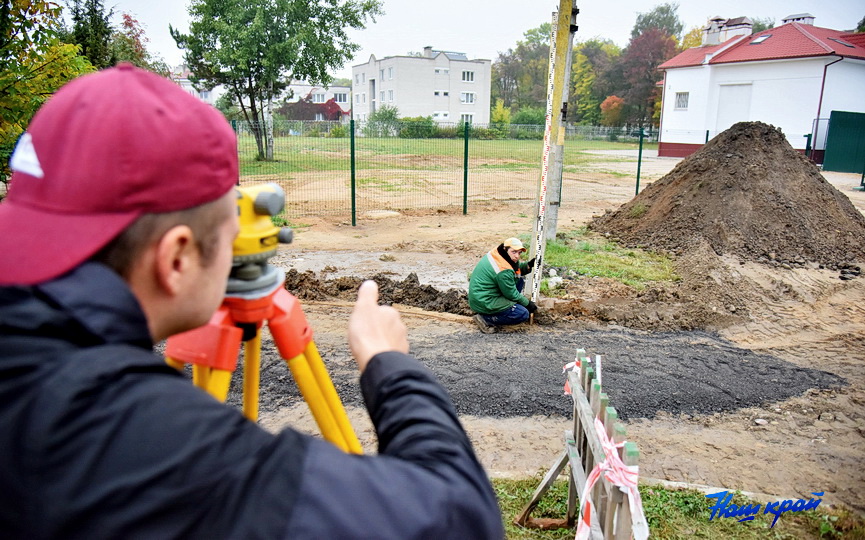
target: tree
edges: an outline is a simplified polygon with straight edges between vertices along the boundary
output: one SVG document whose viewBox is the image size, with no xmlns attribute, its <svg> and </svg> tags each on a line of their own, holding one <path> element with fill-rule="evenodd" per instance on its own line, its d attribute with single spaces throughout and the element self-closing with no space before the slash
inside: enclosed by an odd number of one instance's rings
<svg viewBox="0 0 865 540">
<path fill-rule="evenodd" d="M 601 124 L 605 126 L 618 126 L 622 124 L 623 114 L 625 104 L 623 99 L 614 95 L 606 98 L 600 105 L 601 113 Z"/>
<path fill-rule="evenodd" d="M 629 120 L 634 121 L 642 125 L 652 117 L 651 113 L 654 109 L 654 101 L 660 97 L 656 84 L 661 77 L 657 67 L 665 61 L 673 57 L 676 51 L 676 44 L 674 39 L 661 29 L 652 27 L 648 29 L 636 37 L 632 38 L 622 58 L 622 66 L 624 78 L 628 86 L 624 98 L 629 110 Z"/>
<path fill-rule="evenodd" d="M 170 32 L 180 48 L 185 49 L 185 61 L 192 73 L 191 82 L 206 88 L 222 85 L 235 96 L 256 141 L 259 159 L 273 159 L 270 109 L 273 99 L 281 93 L 293 78 L 306 80 L 313 84 L 328 84 L 331 78 L 327 70 L 339 68 L 360 48 L 346 35 L 349 28 L 364 28 L 367 19 L 381 13 L 380 0 L 357 0 L 341 3 L 331 0 L 191 0 L 189 8 L 191 18 L 189 34 L 184 34 L 170 26 Z"/>
<path fill-rule="evenodd" d="M 45 1 L 32 0 L 25 2 L 4 2 L 0 8 L 0 181 L 7 185 L 11 174 L 7 163 L 17 140 L 43 102 L 66 82 L 93 69 L 87 59 L 78 55 L 79 50 L 77 46 L 60 42 L 58 35 L 62 29 L 61 8 L 56 4 Z"/>
<path fill-rule="evenodd" d="M 518 41 L 516 48 L 500 54 L 492 67 L 492 100 L 502 99 L 505 107 L 543 106 L 546 100 L 549 62 L 549 45 L 551 30 L 551 23 L 544 23 L 537 27 L 524 32 L 525 41 Z"/>
<path fill-rule="evenodd" d="M 375 110 L 368 118 L 363 130 L 365 135 L 369 137 L 376 137 L 393 136 L 398 134 L 400 129 L 399 114 L 397 107 L 394 106 L 384 105 Z"/>
<path fill-rule="evenodd" d="M 113 9 L 106 12 L 102 0 L 73 0 L 69 6 L 72 20 L 72 29 L 66 38 L 68 42 L 80 46 L 82 55 L 86 57 L 94 67 L 98 69 L 113 66 L 116 62 L 111 45 L 111 39 L 113 32 L 110 20 L 114 13 Z"/>
<path fill-rule="evenodd" d="M 170 70 L 165 62 L 160 57 L 154 57 L 148 52 L 146 45 L 149 41 L 139 21 L 126 13 L 122 13 L 121 27 L 112 33 L 109 45 L 113 59 L 117 62 L 126 61 L 142 68 L 150 70 L 165 76 L 169 76 Z"/>
<path fill-rule="evenodd" d="M 685 34 L 680 45 L 679 50 L 682 51 L 695 47 L 701 46 L 702 43 L 703 27 L 694 27 Z"/>
<path fill-rule="evenodd" d="M 502 136 L 507 135 L 511 121 L 511 110 L 503 105 L 504 103 L 502 99 L 497 99 L 495 107 L 492 109 L 490 119 L 490 128 Z"/>
<path fill-rule="evenodd" d="M 865 32 L 865 17 L 863 17 L 858 23 L 855 31 L 856 33 L 860 33 Z"/>
<path fill-rule="evenodd" d="M 679 5 L 678 3 L 665 3 L 657 6 L 650 11 L 645 13 L 639 13 L 631 34 L 632 39 L 643 33 L 650 28 L 654 28 L 661 29 L 678 41 L 681 37 L 684 25 L 679 18 L 677 12 Z"/>
<path fill-rule="evenodd" d="M 774 19 L 766 17 L 768 18 L 756 18 L 752 19 L 752 33 L 758 33 L 763 31 L 774 27 L 775 23 Z"/>
<path fill-rule="evenodd" d="M 611 76 L 617 72 L 613 68 L 618 61 L 622 51 L 612 41 L 595 38 L 580 44 L 575 48 L 572 65 L 572 77 L 573 85 L 569 99 L 569 118 L 576 122 L 586 125 L 598 125 L 600 121 L 600 104 L 604 98 L 619 90 L 615 86 Z"/>
</svg>

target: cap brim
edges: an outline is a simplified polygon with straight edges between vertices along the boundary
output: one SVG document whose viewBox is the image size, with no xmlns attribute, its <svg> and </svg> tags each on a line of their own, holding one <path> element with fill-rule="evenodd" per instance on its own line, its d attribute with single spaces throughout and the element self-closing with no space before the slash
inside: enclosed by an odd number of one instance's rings
<svg viewBox="0 0 865 540">
<path fill-rule="evenodd" d="M 122 231 L 138 217 L 138 213 L 83 215 L 57 214 L 16 204 L 7 199 L 0 204 L 0 252 L 4 253 L 0 260 L 0 285 L 31 285 L 55 278 L 73 269 L 94 254 Z"/>
</svg>

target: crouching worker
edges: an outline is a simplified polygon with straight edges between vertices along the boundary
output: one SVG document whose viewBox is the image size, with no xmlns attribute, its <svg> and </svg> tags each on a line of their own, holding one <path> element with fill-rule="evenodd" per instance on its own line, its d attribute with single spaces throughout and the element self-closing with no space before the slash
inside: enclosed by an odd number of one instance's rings
<svg viewBox="0 0 865 540">
<path fill-rule="evenodd" d="M 36 115 L 11 156 L 12 183 L 0 206 L 0 418 L 0 538 L 200 538 L 204 539 L 291 538 L 502 538 L 504 530 L 495 495 L 447 394 L 428 369 L 410 355 L 406 328 L 395 309 L 379 305 L 376 283 L 364 282 L 348 324 L 348 343 L 359 368 L 361 390 L 378 438 L 378 455 L 349 455 L 327 441 L 288 429 L 274 435 L 245 418 L 240 411 L 215 400 L 152 351 L 155 342 L 206 323 L 221 303 L 232 264 L 232 244 L 238 232 L 237 205 L 238 158 L 235 134 L 221 114 L 168 80 L 126 64 L 76 79 L 58 91 Z"/>
<path fill-rule="evenodd" d="M 526 250 L 518 238 L 509 238 L 488 253 L 478 262 L 470 277 L 468 300 L 471 309 L 477 313 L 473 318 L 483 333 L 494 333 L 498 326 L 519 324 L 529 319 L 530 314 L 538 311 L 535 303 L 527 299 L 522 293 L 525 282 L 524 276 L 532 272 L 535 262 L 534 258 L 527 262 L 521 262 L 520 257 Z"/>
</svg>

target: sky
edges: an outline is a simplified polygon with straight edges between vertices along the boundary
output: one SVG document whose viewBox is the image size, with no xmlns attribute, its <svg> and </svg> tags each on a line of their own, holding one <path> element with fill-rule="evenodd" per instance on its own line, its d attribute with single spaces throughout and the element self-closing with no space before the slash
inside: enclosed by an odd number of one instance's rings
<svg viewBox="0 0 865 540">
<path fill-rule="evenodd" d="M 367 62 L 372 53 L 378 58 L 422 51 L 424 46 L 431 46 L 435 49 L 466 53 L 470 59 L 488 59 L 495 61 L 499 53 L 515 47 L 526 31 L 551 20 L 551 14 L 558 6 L 558 0 L 438 0 L 426 3 L 413 0 L 382 0 L 384 15 L 379 16 L 363 30 L 350 30 L 349 37 L 361 47 L 352 61 L 331 73 L 336 77 L 351 77 L 351 66 Z M 709 18 L 716 16 L 727 18 L 746 16 L 750 18 L 773 19 L 778 26 L 787 15 L 807 12 L 815 16 L 815 26 L 850 31 L 865 15 L 865 4 L 860 0 L 761 0 L 757 2 L 753 0 L 679 0 L 678 16 L 685 26 L 685 32 L 696 26 L 704 26 Z M 118 25 L 120 13 L 129 13 L 140 21 L 149 40 L 148 50 L 172 66 L 182 63 L 183 52 L 177 48 L 169 33 L 169 24 L 182 31 L 188 31 L 187 1 L 170 0 L 105 0 L 105 6 L 114 8 Z M 638 14 L 650 11 L 664 1 L 626 0 L 575 0 L 580 12 L 577 18 L 578 30 L 575 39 L 581 41 L 597 37 L 610 39 L 622 48 L 626 46 Z"/>
</svg>

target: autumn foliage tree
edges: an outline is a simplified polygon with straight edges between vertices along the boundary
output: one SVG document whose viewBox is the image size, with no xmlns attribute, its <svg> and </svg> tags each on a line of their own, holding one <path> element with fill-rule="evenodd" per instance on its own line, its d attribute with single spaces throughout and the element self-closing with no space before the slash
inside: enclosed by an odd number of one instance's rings
<svg viewBox="0 0 865 540">
<path fill-rule="evenodd" d="M 625 103 L 623 99 L 614 95 L 608 97 L 600 104 L 601 116 L 601 124 L 605 126 L 620 126 L 623 122 L 623 116 Z"/>
<path fill-rule="evenodd" d="M 7 184 L 11 175 L 8 162 L 16 141 L 42 103 L 66 82 L 93 69 L 86 58 L 79 56 L 79 47 L 61 42 L 58 37 L 61 30 L 61 8 L 52 2 L 32 1 L 7 1 L 0 5 L 0 96 L 0 182 Z"/>
<path fill-rule="evenodd" d="M 643 125 L 651 119 L 654 111 L 654 104 L 659 95 L 657 84 L 663 76 L 657 68 L 663 62 L 673 57 L 676 53 L 676 40 L 660 28 L 649 28 L 631 40 L 622 58 L 623 77 L 627 87 L 624 97 L 629 110 L 629 120 Z"/>
</svg>

